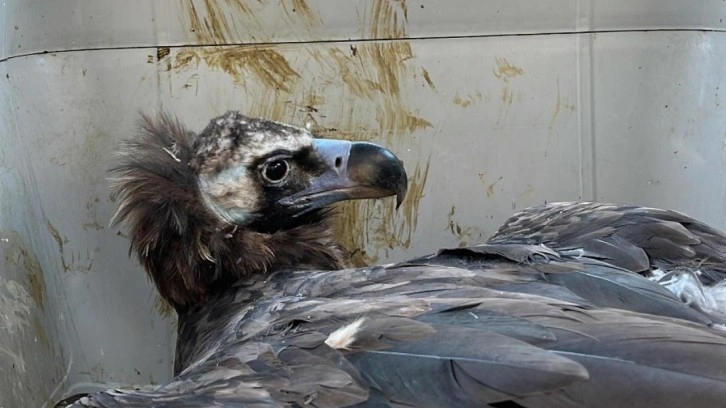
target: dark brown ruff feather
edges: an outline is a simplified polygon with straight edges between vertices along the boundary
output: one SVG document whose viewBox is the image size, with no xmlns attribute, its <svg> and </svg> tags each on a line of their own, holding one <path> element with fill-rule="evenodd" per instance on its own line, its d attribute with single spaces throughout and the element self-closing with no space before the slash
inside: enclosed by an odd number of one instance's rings
<svg viewBox="0 0 726 408">
<path fill-rule="evenodd" d="M 111 170 L 115 175 L 112 184 L 113 197 L 119 200 L 118 209 L 113 218 L 112 224 L 124 223 L 129 230 L 131 253 L 135 253 L 162 296 L 179 312 L 183 312 L 189 307 L 206 301 L 211 294 L 251 275 L 265 273 L 272 268 L 288 266 L 336 269 L 346 265 L 341 249 L 335 244 L 325 213 L 314 223 L 269 234 L 252 231 L 225 223 L 211 213 L 202 200 L 196 173 L 190 164 L 194 154 L 193 143 L 196 136 L 175 119 L 163 113 L 156 119 L 143 115 L 138 136 L 124 143 L 121 155 L 121 164 Z"/>
</svg>

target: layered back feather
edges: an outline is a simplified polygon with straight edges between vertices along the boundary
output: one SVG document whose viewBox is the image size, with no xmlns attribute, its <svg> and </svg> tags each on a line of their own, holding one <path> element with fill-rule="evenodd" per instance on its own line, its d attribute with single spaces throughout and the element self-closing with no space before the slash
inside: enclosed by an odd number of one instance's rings
<svg viewBox="0 0 726 408">
<path fill-rule="evenodd" d="M 669 317 L 594 306 L 584 301 L 569 302 L 538 294 L 498 290 L 496 284 L 508 282 L 526 288 L 543 274 L 541 266 L 560 274 L 578 274 L 586 265 L 566 265 L 556 260 L 514 264 L 499 247 L 495 253 L 472 253 L 468 269 L 420 262 L 361 269 L 328 271 L 279 271 L 254 284 L 220 296 L 190 316 L 180 333 L 187 345 L 183 369 L 168 385 L 142 390 L 107 390 L 78 401 L 76 407 L 203 407 L 228 406 L 279 407 L 504 407 L 598 407 L 631 406 L 660 408 L 689 406 L 721 407 L 726 396 L 726 337 L 702 324 Z M 688 307 L 674 301 L 669 308 Z M 633 274 L 653 286 L 659 286 Z"/>
<path fill-rule="evenodd" d="M 607 262 L 647 277 L 662 284 L 695 309 L 722 314 L 726 312 L 726 234 L 679 212 L 664 209 L 589 202 L 561 202 L 528 208 L 510 217 L 489 240 L 489 244 L 504 243 L 526 243 L 532 245 L 546 245 L 564 254 Z"/>
<path fill-rule="evenodd" d="M 704 284 L 713 284 L 726 279 L 726 235 L 708 225 L 676 211 L 653 208 L 589 202 L 562 202 L 531 207 L 511 216 L 487 242 L 492 243 L 525 243 L 535 245 L 543 244 L 566 253 L 599 259 L 638 273 L 648 273 L 654 268 L 681 268 L 704 269 L 703 277 Z"/>
</svg>

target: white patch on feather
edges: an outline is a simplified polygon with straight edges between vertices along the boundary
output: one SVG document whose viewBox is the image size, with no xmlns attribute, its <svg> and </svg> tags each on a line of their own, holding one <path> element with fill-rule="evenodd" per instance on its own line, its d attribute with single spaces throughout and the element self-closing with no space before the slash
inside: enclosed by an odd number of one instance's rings
<svg viewBox="0 0 726 408">
<path fill-rule="evenodd" d="M 726 313 L 726 282 L 721 282 L 711 287 L 707 287 L 706 290 L 716 303 L 716 310 L 722 313 Z"/>
<path fill-rule="evenodd" d="M 574 257 L 575 259 L 579 259 L 583 257 L 585 253 L 584 249 L 580 248 L 575 248 L 575 249 L 559 251 L 563 255 Z"/>
<path fill-rule="evenodd" d="M 164 147 L 162 147 L 162 150 L 166 152 L 171 158 L 177 162 L 181 162 L 181 161 L 177 156 L 174 151 L 171 150 Z M 172 146 L 172 149 L 174 149 L 174 146 Z"/>
<path fill-rule="evenodd" d="M 666 272 L 661 269 L 657 268 L 652 270 L 651 271 L 651 275 L 648 279 L 652 281 L 657 282 L 664 276 L 666 275 Z"/>
<path fill-rule="evenodd" d="M 329 335 L 325 342 L 327 345 L 335 349 L 346 349 L 356 340 L 356 336 L 367 319 L 363 317 L 352 322 L 337 329 Z"/>
<path fill-rule="evenodd" d="M 679 270 L 668 272 L 661 269 L 653 269 L 652 275 L 649 279 L 660 284 L 673 293 L 686 304 L 697 308 L 706 312 L 717 313 L 726 313 L 726 282 L 722 282 L 716 285 L 709 287 L 703 285 L 697 277 L 703 273 L 700 270 L 692 271 Z"/>
</svg>

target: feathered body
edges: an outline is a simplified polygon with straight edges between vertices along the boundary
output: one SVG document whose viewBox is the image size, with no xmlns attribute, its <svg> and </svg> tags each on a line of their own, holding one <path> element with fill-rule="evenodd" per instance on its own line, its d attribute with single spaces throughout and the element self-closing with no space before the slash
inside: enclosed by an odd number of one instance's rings
<svg viewBox="0 0 726 408">
<path fill-rule="evenodd" d="M 708 228 L 708 239 L 686 219 L 669 212 L 667 227 L 680 232 L 662 241 L 660 228 L 626 214 L 651 210 L 576 203 L 545 207 L 515 216 L 486 244 L 440 251 L 436 254 L 393 265 L 341 270 L 344 259 L 327 226 L 329 203 L 343 199 L 372 198 L 405 192 L 399 163 L 391 153 L 369 145 L 343 148 L 310 139 L 308 131 L 228 112 L 196 136 L 166 117 L 159 122 L 148 121 L 123 158 L 115 188 L 120 200 L 117 219 L 130 227 L 133 250 L 163 295 L 179 312 L 176 372 L 172 383 L 140 390 L 108 390 L 79 399 L 75 407 L 345 407 L 614 407 L 720 407 L 726 399 L 726 335 L 713 327 L 723 323 L 722 314 L 690 307 L 666 288 L 642 275 L 655 268 L 703 265 L 700 253 L 720 252 L 726 237 Z M 271 151 L 286 146 L 289 173 L 276 185 L 263 178 L 269 168 L 280 169 Z M 691 249 L 686 259 L 673 256 L 672 246 Z M 593 226 L 567 227 L 575 220 L 584 225 L 593 218 Z M 600 250 L 600 241 L 623 249 Z M 392 183 L 380 175 L 396 175 Z"/>
<path fill-rule="evenodd" d="M 388 267 L 327 271 L 279 271 L 248 286 L 234 288 L 187 317 L 179 333 L 186 346 L 182 350 L 185 368 L 171 383 L 149 392 L 103 392 L 81 406 L 119 407 L 126 406 L 252 406 L 259 407 L 300 406 L 333 407 L 356 406 L 479 407 L 487 405 L 537 407 L 593 407 L 638 406 L 646 407 L 721 406 L 726 394 L 726 337 L 698 323 L 595 306 L 582 302 L 565 302 L 552 297 L 489 288 L 509 281 L 522 285 L 539 282 L 539 265 L 514 264 L 495 257 L 475 268 L 406 264 Z M 338 349 L 326 343 L 333 333 L 363 319 Z M 683 307 L 665 292 L 660 295 L 673 308 Z M 557 261 L 548 268 L 557 269 Z"/>
</svg>

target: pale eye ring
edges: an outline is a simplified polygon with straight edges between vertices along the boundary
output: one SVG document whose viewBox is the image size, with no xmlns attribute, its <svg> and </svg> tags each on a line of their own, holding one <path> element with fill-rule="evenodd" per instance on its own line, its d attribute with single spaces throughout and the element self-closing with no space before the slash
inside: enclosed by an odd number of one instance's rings
<svg viewBox="0 0 726 408">
<path fill-rule="evenodd" d="M 271 183 L 278 183 L 282 181 L 287 175 L 289 171 L 289 165 L 287 161 L 278 159 L 267 162 L 263 165 L 262 170 L 262 175 L 265 180 Z"/>
</svg>

